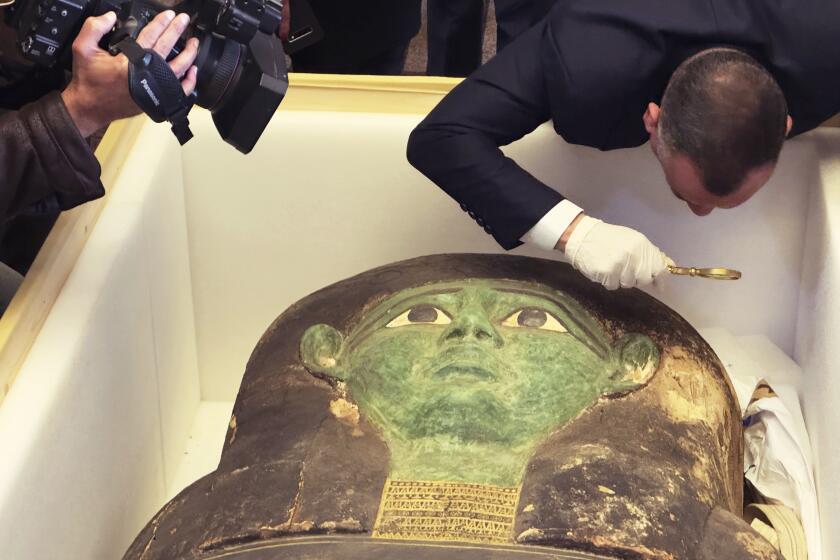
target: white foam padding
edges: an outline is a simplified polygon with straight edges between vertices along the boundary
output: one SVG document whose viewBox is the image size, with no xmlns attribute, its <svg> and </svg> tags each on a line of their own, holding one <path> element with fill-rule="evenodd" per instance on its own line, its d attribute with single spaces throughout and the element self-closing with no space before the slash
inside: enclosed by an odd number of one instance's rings
<svg viewBox="0 0 840 560">
<path fill-rule="evenodd" d="M 820 506 L 824 552 L 826 560 L 836 558 L 840 547 L 840 444 L 837 437 L 840 424 L 840 332 L 840 129 L 825 129 L 811 138 L 820 160 L 814 167 L 812 180 L 816 185 L 812 190 L 808 213 L 807 241 L 804 250 L 799 300 L 796 345 L 794 357 L 804 371 L 803 407 L 815 457 L 817 489 Z"/>
<path fill-rule="evenodd" d="M 50 313 L 11 390 L 0 408 L 0 557 L 4 560 L 112 560 L 119 557 L 166 497 L 167 483 L 174 477 L 198 403 L 199 392 L 180 166 L 176 144 L 151 126 L 146 128 L 122 171 L 111 197 Z"/>
<path fill-rule="evenodd" d="M 217 470 L 231 416 L 234 401 L 202 401 L 196 411 L 188 437 L 172 483 L 167 490 L 167 501 L 172 498 L 189 485 L 203 476 Z"/>
</svg>

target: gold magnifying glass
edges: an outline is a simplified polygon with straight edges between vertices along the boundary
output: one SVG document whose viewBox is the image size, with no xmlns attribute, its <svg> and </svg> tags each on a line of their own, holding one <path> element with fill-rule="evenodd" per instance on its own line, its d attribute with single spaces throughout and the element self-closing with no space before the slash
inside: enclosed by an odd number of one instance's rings
<svg viewBox="0 0 840 560">
<path fill-rule="evenodd" d="M 722 280 L 736 280 L 740 279 L 742 275 L 740 271 L 726 268 L 702 268 L 674 266 L 669 266 L 668 269 L 671 274 L 677 275 L 715 279 Z"/>
</svg>

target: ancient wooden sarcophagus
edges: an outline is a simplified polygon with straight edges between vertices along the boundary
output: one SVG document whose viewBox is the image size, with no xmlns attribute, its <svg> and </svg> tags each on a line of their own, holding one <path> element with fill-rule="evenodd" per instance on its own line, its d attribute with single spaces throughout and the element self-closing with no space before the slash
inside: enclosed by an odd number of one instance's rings
<svg viewBox="0 0 840 560">
<path fill-rule="evenodd" d="M 218 469 L 191 485 L 161 509 L 126 552 L 125 560 L 202 559 L 441 559 L 596 558 L 700 560 L 779 559 L 776 551 L 740 518 L 743 507 L 742 439 L 739 408 L 725 371 L 711 349 L 685 320 L 650 296 L 636 290 L 607 291 L 585 279 L 566 265 L 545 260 L 495 255 L 441 255 L 415 259 L 371 270 L 316 292 L 289 308 L 269 327 L 252 354 L 240 388 Z"/>
</svg>

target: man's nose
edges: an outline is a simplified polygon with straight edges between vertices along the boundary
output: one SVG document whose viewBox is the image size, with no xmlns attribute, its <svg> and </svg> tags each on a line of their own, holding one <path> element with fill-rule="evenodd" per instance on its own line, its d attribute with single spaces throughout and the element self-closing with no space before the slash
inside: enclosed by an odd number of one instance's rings
<svg viewBox="0 0 840 560">
<path fill-rule="evenodd" d="M 698 216 L 705 216 L 709 214 L 713 211 L 714 207 L 712 206 L 699 205 L 687 202 L 687 204 L 693 213 Z"/>
<path fill-rule="evenodd" d="M 502 346 L 503 340 L 484 312 L 464 311 L 453 321 L 442 335 L 441 340 L 447 343 L 472 341 L 489 344 L 498 347 Z"/>
</svg>

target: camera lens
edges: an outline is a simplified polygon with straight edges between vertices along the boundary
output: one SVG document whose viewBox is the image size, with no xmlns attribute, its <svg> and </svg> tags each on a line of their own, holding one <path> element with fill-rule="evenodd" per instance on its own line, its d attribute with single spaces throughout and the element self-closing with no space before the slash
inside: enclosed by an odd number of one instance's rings
<svg viewBox="0 0 840 560">
<path fill-rule="evenodd" d="M 241 70 L 241 64 L 244 52 L 244 44 L 207 33 L 199 37 L 200 45 L 195 64 L 198 70 L 197 75 L 197 104 L 211 110 L 218 106 L 224 98 L 226 93 L 234 88 Z"/>
</svg>

